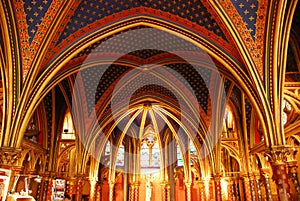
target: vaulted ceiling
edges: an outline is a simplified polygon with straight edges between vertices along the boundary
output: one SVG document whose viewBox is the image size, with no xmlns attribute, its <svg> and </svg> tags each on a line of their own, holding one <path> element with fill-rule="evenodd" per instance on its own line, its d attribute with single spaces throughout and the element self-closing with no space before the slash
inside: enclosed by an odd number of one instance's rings
<svg viewBox="0 0 300 201">
<path fill-rule="evenodd" d="M 139 103 L 139 97 L 149 96 L 166 104 L 180 105 L 184 101 L 182 108 L 189 108 L 189 104 L 182 97 L 192 97 L 197 102 L 195 107 L 201 115 L 201 121 L 208 126 L 215 111 L 214 106 L 218 98 L 229 100 L 239 108 L 241 93 L 251 94 L 258 103 L 260 99 L 257 90 L 258 82 L 265 84 L 269 69 L 265 68 L 265 55 L 266 25 L 269 6 L 268 1 L 242 0 L 202 1 L 196 0 L 180 1 L 155 0 L 145 1 L 123 0 L 106 1 L 98 0 L 67 1 L 55 0 L 17 0 L 1 2 L 3 20 L 2 24 L 7 24 L 10 30 L 1 28 L 1 50 L 6 53 L 10 39 L 16 42 L 13 52 L 21 57 L 15 64 L 14 84 L 17 98 L 20 94 L 27 98 L 24 102 L 24 108 L 34 110 L 54 86 L 58 86 L 65 103 L 71 105 L 80 97 L 81 113 L 88 118 L 95 112 L 100 121 L 111 111 L 112 104 L 121 105 L 126 101 Z M 297 11 L 292 26 L 287 69 L 289 80 L 299 81 L 299 55 L 299 48 L 295 47 L 300 42 L 296 32 L 300 29 Z M 221 84 L 224 88 L 224 94 L 213 95 L 212 91 Z M 2 56 L 3 64 L 11 61 Z M 75 97 L 73 89 L 78 87 L 78 93 Z"/>
</svg>

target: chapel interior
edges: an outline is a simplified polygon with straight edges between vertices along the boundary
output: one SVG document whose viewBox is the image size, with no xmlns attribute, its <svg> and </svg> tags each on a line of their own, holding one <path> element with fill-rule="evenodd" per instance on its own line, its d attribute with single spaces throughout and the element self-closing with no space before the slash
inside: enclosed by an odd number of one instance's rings
<svg viewBox="0 0 300 201">
<path fill-rule="evenodd" d="M 74 201 L 249 201 L 300 201 L 299 165 L 300 161 L 300 25 L 300 3 L 295 0 L 113 0 L 0 0 L 0 201 L 10 200 L 23 201 L 31 200 L 42 201 L 62 200 L 67 193 Z"/>
</svg>

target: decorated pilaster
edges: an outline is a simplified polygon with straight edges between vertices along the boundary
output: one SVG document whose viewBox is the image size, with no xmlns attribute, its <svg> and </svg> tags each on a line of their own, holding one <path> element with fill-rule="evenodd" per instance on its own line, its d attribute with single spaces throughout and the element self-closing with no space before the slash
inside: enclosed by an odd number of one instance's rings
<svg viewBox="0 0 300 201">
<path fill-rule="evenodd" d="M 272 201 L 272 194 L 270 180 L 270 174 L 268 170 L 267 169 L 263 169 L 262 168 L 261 173 L 263 176 L 264 183 L 267 199 L 267 201 Z"/>
<path fill-rule="evenodd" d="M 96 186 L 96 196 L 95 201 L 101 201 L 102 187 L 102 182 L 98 182 Z"/>
<path fill-rule="evenodd" d="M 256 180 L 257 190 L 257 197 L 258 201 L 262 201 L 262 195 L 261 186 L 260 177 L 259 173 L 255 173 L 254 176 L 255 182 Z"/>
<path fill-rule="evenodd" d="M 168 193 L 169 191 L 168 192 L 169 184 L 167 181 L 163 181 L 161 184 L 162 190 L 162 201 L 168 201 L 169 197 Z"/>
<path fill-rule="evenodd" d="M 89 179 L 90 187 L 90 196 L 89 200 L 91 201 L 95 201 L 96 195 L 97 180 L 97 178 L 91 178 Z"/>
<path fill-rule="evenodd" d="M 206 199 L 205 186 L 203 180 L 201 180 L 197 182 L 199 188 L 200 200 L 201 201 L 205 201 Z"/>
<path fill-rule="evenodd" d="M 244 175 L 242 176 L 244 184 L 245 198 L 246 201 L 252 201 L 252 196 L 251 189 L 250 180 L 248 176 L 249 175 Z"/>
<path fill-rule="evenodd" d="M 109 201 L 113 201 L 114 199 L 114 192 L 115 182 L 109 182 Z"/>
<path fill-rule="evenodd" d="M 289 173 L 295 188 L 296 193 L 295 197 L 297 197 L 297 200 L 300 200 L 300 184 L 298 178 L 297 165 L 297 161 L 292 161 L 294 162 L 289 162 L 288 165 L 289 169 Z"/>
<path fill-rule="evenodd" d="M 134 183 L 130 183 L 129 190 L 129 201 L 134 201 L 139 200 L 139 183 L 137 182 L 132 182 Z"/>
<path fill-rule="evenodd" d="M 273 173 L 273 178 L 271 178 L 275 181 L 277 188 L 277 190 L 279 201 L 292 201 L 292 196 L 290 191 L 290 187 L 288 181 L 288 171 L 286 161 L 287 161 L 287 157 L 290 153 L 289 149 L 285 147 L 275 147 L 266 154 L 267 155 L 272 167 Z"/>
<path fill-rule="evenodd" d="M 67 182 L 67 193 L 71 198 L 73 194 L 75 194 L 74 190 L 75 186 L 75 180 L 73 179 L 69 180 Z"/>
<path fill-rule="evenodd" d="M 252 201 L 256 201 L 256 194 L 257 194 L 255 185 L 254 181 L 255 183 L 254 175 L 250 175 L 249 177 L 250 187 L 252 195 Z"/>
<path fill-rule="evenodd" d="M 52 193 L 53 179 L 52 177 L 49 177 L 47 183 L 47 190 L 46 197 L 46 201 L 52 201 Z"/>
<path fill-rule="evenodd" d="M 189 181 L 187 181 L 185 182 L 186 192 L 186 201 L 191 201 L 192 200 L 191 197 L 192 199 L 191 194 L 191 184 L 193 184 Z"/>
<path fill-rule="evenodd" d="M 81 201 L 82 199 L 82 192 L 84 179 L 83 175 L 79 175 L 77 179 L 76 186 L 76 195 L 75 197 L 76 201 Z"/>
<path fill-rule="evenodd" d="M 222 196 L 221 183 L 221 177 L 218 175 L 214 177 L 215 191 L 215 197 L 216 201 L 220 201 L 222 200 Z"/>
<path fill-rule="evenodd" d="M 231 177 L 230 179 L 229 177 L 228 182 L 228 188 L 227 186 L 228 190 L 228 201 L 234 201 L 234 193 L 233 195 L 234 191 L 234 188 L 233 187 L 234 183 Z"/>
</svg>

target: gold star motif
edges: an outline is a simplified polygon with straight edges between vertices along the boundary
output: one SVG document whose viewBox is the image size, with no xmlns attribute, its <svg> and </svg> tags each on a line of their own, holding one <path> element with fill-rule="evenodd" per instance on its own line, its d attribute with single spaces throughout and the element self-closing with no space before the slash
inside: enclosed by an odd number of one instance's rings
<svg viewBox="0 0 300 201">
<path fill-rule="evenodd" d="M 245 14 L 247 14 L 245 15 L 249 14 L 249 11 L 247 10 L 245 10 L 244 13 Z"/>
<path fill-rule="evenodd" d="M 256 7 L 255 4 L 252 3 L 250 7 L 253 9 Z"/>
</svg>

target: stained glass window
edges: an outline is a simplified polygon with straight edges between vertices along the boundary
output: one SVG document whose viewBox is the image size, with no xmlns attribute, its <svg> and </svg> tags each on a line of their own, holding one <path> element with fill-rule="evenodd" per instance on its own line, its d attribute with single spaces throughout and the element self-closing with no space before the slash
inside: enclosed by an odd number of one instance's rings
<svg viewBox="0 0 300 201">
<path fill-rule="evenodd" d="M 150 159 L 149 154 L 149 148 L 147 144 L 145 143 L 144 142 L 141 148 L 141 153 L 140 158 L 141 156 L 140 163 L 141 167 L 148 167 L 150 166 L 149 162 L 150 164 L 149 159 Z"/>
<path fill-rule="evenodd" d="M 74 129 L 73 124 L 71 113 L 69 110 L 68 110 L 65 115 L 63 126 L 63 131 L 61 135 L 61 139 L 68 140 L 75 140 L 75 133 Z"/>
<path fill-rule="evenodd" d="M 180 149 L 180 147 L 177 143 L 177 149 L 176 147 L 177 155 L 177 166 L 183 166 L 183 159 Z"/>
<path fill-rule="evenodd" d="M 123 167 L 124 165 L 124 145 L 121 145 L 119 149 L 118 150 L 116 165 L 118 167 Z"/>
<path fill-rule="evenodd" d="M 160 151 L 159 146 L 157 141 L 153 146 L 152 149 L 152 167 L 160 167 Z"/>
</svg>

